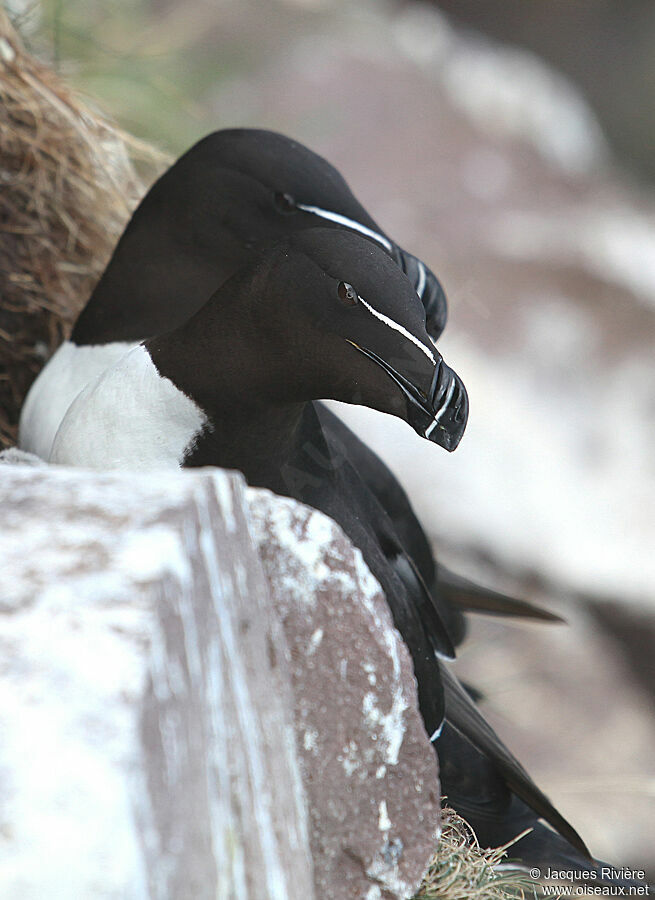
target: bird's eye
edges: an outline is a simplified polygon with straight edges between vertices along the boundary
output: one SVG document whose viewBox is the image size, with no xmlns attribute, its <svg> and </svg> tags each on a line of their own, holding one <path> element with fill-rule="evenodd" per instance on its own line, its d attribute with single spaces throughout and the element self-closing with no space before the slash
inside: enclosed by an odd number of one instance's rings
<svg viewBox="0 0 655 900">
<path fill-rule="evenodd" d="M 357 293 L 353 286 L 345 282 L 340 282 L 338 286 L 338 295 L 341 301 L 346 305 L 353 306 L 357 304 L 359 298 Z"/>
<path fill-rule="evenodd" d="M 287 214 L 296 211 L 296 206 L 294 198 L 290 194 L 283 192 L 276 192 L 273 198 L 275 207 L 279 212 Z"/>
</svg>

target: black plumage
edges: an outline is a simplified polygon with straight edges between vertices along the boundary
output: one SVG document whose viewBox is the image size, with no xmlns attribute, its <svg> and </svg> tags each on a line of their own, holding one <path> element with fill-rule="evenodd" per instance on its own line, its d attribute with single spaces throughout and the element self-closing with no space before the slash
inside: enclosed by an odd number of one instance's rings
<svg viewBox="0 0 655 900">
<path fill-rule="evenodd" d="M 445 292 L 432 270 L 389 238 L 354 196 L 344 178 L 327 161 L 298 142 L 274 132 L 257 129 L 227 129 L 209 134 L 183 155 L 152 186 L 131 217 L 107 267 L 73 328 L 72 339 L 77 345 L 139 340 L 175 327 L 190 317 L 228 277 L 254 258 L 261 245 L 309 227 L 328 227 L 357 229 L 391 256 L 420 292 L 428 333 L 437 340 L 446 324 L 447 306 Z"/>
<path fill-rule="evenodd" d="M 361 550 L 387 595 L 398 627 L 411 650 L 417 677 L 420 705 L 429 735 L 440 729 L 445 706 L 447 722 L 437 743 L 447 795 L 491 844 L 544 816 L 563 832 L 574 855 L 586 852 L 578 836 L 543 796 L 489 728 L 480 726 L 471 698 L 443 677 L 437 655 L 448 656 L 466 631 L 462 607 L 479 605 L 493 611 L 542 615 L 530 607 L 464 582 L 435 564 L 428 541 L 400 485 L 382 462 L 315 398 L 333 396 L 408 416 L 407 399 L 383 372 L 383 389 L 366 400 L 352 390 L 353 372 L 381 374 L 379 367 L 350 344 L 345 368 L 328 390 L 313 382 L 311 364 L 305 391 L 280 419 L 279 400 L 270 394 L 273 384 L 284 384 L 299 362 L 312 363 L 313 346 L 291 348 L 301 356 L 289 356 L 288 339 L 293 303 L 283 294 L 275 305 L 287 317 L 277 324 L 270 321 L 271 298 L 252 309 L 249 323 L 242 319 L 243 266 L 253 265 L 270 239 L 291 234 L 289 248 L 320 237 L 323 249 L 340 234 L 372 254 L 388 279 L 384 294 L 388 316 L 404 321 L 410 312 L 411 330 L 429 348 L 445 322 L 445 295 L 433 274 L 384 235 L 329 164 L 292 141 L 267 132 L 239 130 L 211 135 L 182 157 L 150 191 L 131 220 L 104 275 L 75 327 L 72 340 L 79 345 L 138 340 L 173 329 L 147 343 L 154 360 L 164 373 L 209 412 L 215 430 L 203 433 L 187 460 L 188 465 L 214 464 L 242 469 L 250 481 L 317 507 L 337 521 Z M 259 380 L 249 384 L 247 395 L 230 393 L 251 356 L 259 356 L 261 327 L 277 328 L 277 351 Z M 383 238 L 389 245 L 336 221 L 331 223 L 300 206 L 333 211 Z M 426 355 L 412 347 L 402 353 L 410 383 Z M 213 328 L 207 325 L 208 306 L 189 322 L 214 290 L 234 275 L 211 302 Z M 196 361 L 203 358 L 222 364 L 205 382 Z M 455 444 L 463 430 L 452 420 L 450 432 L 435 430 Z M 242 414 L 260 400 L 257 424 Z M 233 336 L 240 331 L 239 351 L 225 345 L 225 335 Z M 434 400 L 432 382 L 419 386 L 426 399 Z M 321 322 L 323 334 L 332 324 L 327 312 Z M 333 230 L 311 233 L 318 221 Z M 175 345 L 186 341 L 186 355 Z M 344 259 L 337 254 L 334 271 Z M 307 290 L 317 289 L 311 278 Z"/>
<path fill-rule="evenodd" d="M 417 298 L 403 275 L 377 248 L 346 232 L 305 231 L 284 243 L 260 269 L 225 285 L 205 308 L 181 329 L 145 343 L 158 370 L 201 406 L 210 423 L 191 448 L 184 465 L 215 465 L 242 470 L 250 483 L 296 499 L 320 510 L 336 521 L 360 550 L 387 597 L 395 623 L 411 652 L 418 684 L 419 704 L 429 735 L 444 731 L 435 741 L 451 802 L 492 838 L 546 820 L 561 833 L 573 853 L 588 865 L 588 853 L 582 840 L 534 783 L 488 725 L 469 696 L 443 662 L 452 641 L 442 603 L 426 589 L 418 566 L 405 551 L 395 527 L 348 457 L 348 448 L 325 430 L 312 400 L 315 395 L 368 405 L 408 420 L 408 400 L 384 368 L 354 350 L 363 344 L 378 357 L 389 360 L 423 392 L 433 377 L 429 363 L 402 334 L 369 316 L 339 307 L 338 285 L 349 278 L 379 313 L 396 315 L 396 322 L 417 341 L 428 345 Z M 203 367 L 190 371 L 185 361 L 190 353 L 221 360 L 208 374 Z"/>
<path fill-rule="evenodd" d="M 277 133 L 256 129 L 230 129 L 213 133 L 194 145 L 150 189 L 128 223 L 107 267 L 75 325 L 71 339 L 76 345 L 101 345 L 118 341 L 139 341 L 175 327 L 187 320 L 228 277 L 253 259 L 266 243 L 320 224 L 345 229 L 344 219 L 368 232 L 363 235 L 385 250 L 412 282 L 424 306 L 427 332 L 434 341 L 442 332 L 447 316 L 446 294 L 435 275 L 423 262 L 402 249 L 382 230 L 354 196 L 338 171 L 320 156 L 295 141 Z M 463 639 L 467 627 L 460 608 L 546 619 L 555 617 L 532 606 L 454 577 L 434 561 L 431 546 L 399 483 L 380 459 L 336 416 L 319 403 L 316 408 L 326 433 L 345 446 L 358 472 L 392 520 L 402 546 L 416 564 L 429 590 L 439 590 L 455 645 Z M 305 210 L 309 209 L 335 214 L 337 222 Z"/>
</svg>

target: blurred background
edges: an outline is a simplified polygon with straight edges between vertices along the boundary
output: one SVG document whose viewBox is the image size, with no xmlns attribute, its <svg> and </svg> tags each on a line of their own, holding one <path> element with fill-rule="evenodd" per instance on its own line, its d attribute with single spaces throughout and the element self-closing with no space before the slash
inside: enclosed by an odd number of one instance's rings
<svg viewBox="0 0 655 900">
<path fill-rule="evenodd" d="M 380 226 L 437 272 L 450 297 L 450 319 L 439 349 L 469 387 L 470 425 L 460 448 L 451 456 L 415 436 L 404 424 L 365 410 L 339 408 L 389 462 L 410 493 L 442 560 L 454 569 L 547 605 L 567 616 L 569 626 L 524 626 L 478 620 L 461 654 L 460 671 L 486 693 L 485 712 L 530 772 L 584 836 L 596 856 L 655 873 L 655 197 L 655 6 L 650 0 L 511 0 L 416 2 L 393 0 L 94 0 L 11 1 L 8 8 L 33 49 L 126 129 L 177 155 L 210 130 L 238 125 L 268 127 L 294 136 L 335 163 Z"/>
</svg>

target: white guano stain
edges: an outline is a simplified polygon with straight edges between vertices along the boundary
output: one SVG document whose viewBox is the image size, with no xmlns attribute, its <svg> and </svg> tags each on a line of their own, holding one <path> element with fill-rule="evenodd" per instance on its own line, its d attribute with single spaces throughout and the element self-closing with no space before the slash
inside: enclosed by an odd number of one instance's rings
<svg viewBox="0 0 655 900">
<path fill-rule="evenodd" d="M 379 804 L 378 810 L 379 808 L 378 829 L 382 832 L 386 832 L 391 829 L 392 825 L 388 815 L 388 811 L 386 801 L 382 800 Z"/>
<path fill-rule="evenodd" d="M 368 890 L 364 899 L 365 900 L 381 900 L 382 896 L 380 887 L 376 885 L 372 885 Z"/>
<path fill-rule="evenodd" d="M 299 525 L 300 518 L 296 502 L 276 495 L 274 504 L 269 504 L 266 498 L 274 495 L 265 489 L 247 488 L 247 495 L 250 508 L 249 525 L 259 547 L 266 547 L 272 533 L 281 551 L 280 558 L 285 558 L 286 568 L 280 573 L 281 583 L 289 588 L 290 596 L 299 596 L 308 607 L 314 607 L 316 603 L 315 592 L 309 587 L 315 582 L 322 582 L 334 577 L 339 577 L 339 573 L 326 565 L 325 545 L 331 541 L 333 522 L 325 516 L 317 514 L 309 517 L 303 530 Z M 341 572 L 346 590 L 355 590 L 356 586 L 350 577 Z M 296 589 L 298 583 L 307 585 L 307 589 L 298 594 Z M 266 514 L 261 516 L 258 509 L 265 504 Z"/>
<path fill-rule="evenodd" d="M 338 757 L 347 776 L 350 777 L 361 767 L 361 760 L 359 756 L 359 749 L 356 741 L 350 741 L 347 745 L 343 747 L 342 753 Z"/>
<path fill-rule="evenodd" d="M 391 710 L 386 714 L 381 711 L 377 705 L 378 696 L 373 692 L 368 692 L 364 697 L 362 703 L 362 711 L 370 728 L 379 727 L 387 746 L 385 757 L 387 763 L 393 765 L 397 764 L 399 751 L 404 735 L 405 730 L 403 714 L 407 706 L 404 696 L 396 690 L 394 694 Z"/>
<path fill-rule="evenodd" d="M 308 655 L 312 655 L 318 648 L 322 642 L 324 634 L 323 628 L 317 628 L 313 633 L 310 640 L 307 652 Z"/>
<path fill-rule="evenodd" d="M 376 668 L 373 664 L 369 663 L 363 663 L 362 667 L 364 671 L 367 675 L 367 680 L 371 686 L 375 686 L 377 682 Z"/>
<path fill-rule="evenodd" d="M 306 751 L 316 754 L 318 751 L 318 732 L 314 729 L 309 728 L 305 730 L 303 737 L 303 746 Z"/>
<path fill-rule="evenodd" d="M 393 685 L 392 704 L 388 713 L 382 713 L 376 706 L 376 694 L 371 692 L 365 695 L 363 711 L 365 716 L 370 715 L 369 723 L 382 725 L 382 736 L 386 743 L 385 762 L 389 765 L 397 765 L 400 751 L 406 730 L 404 714 L 409 704 L 402 687 L 400 660 L 398 653 L 398 635 L 391 623 L 382 619 L 373 599 L 380 590 L 378 584 L 368 569 L 359 551 L 355 550 L 355 563 L 362 589 L 362 602 L 375 622 L 381 636 L 391 662 L 390 684 Z"/>
</svg>

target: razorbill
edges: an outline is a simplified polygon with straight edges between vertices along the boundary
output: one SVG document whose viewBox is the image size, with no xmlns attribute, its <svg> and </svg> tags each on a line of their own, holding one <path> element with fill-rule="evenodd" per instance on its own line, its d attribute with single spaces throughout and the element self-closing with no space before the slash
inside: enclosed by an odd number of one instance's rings
<svg viewBox="0 0 655 900">
<path fill-rule="evenodd" d="M 466 426 L 469 400 L 461 380 L 444 362 L 425 329 L 424 311 L 412 284 L 384 251 L 357 233 L 344 230 L 309 229 L 290 236 L 229 279 L 187 323 L 142 343 L 85 387 L 68 410 L 54 440 L 51 462 L 92 467 L 140 469 L 213 465 L 242 470 L 249 483 L 304 502 L 334 518 L 358 548 L 385 593 L 395 623 L 411 653 L 426 730 L 442 756 L 452 801 L 465 808 L 473 826 L 492 822 L 491 831 L 513 832 L 516 824 L 532 826 L 537 837 L 522 858 L 545 856 L 555 864 L 562 845 L 580 867 L 595 867 L 581 839 L 498 738 L 442 660 L 452 655 L 452 642 L 437 602 L 428 592 L 413 560 L 405 553 L 391 519 L 319 419 L 313 401 L 323 397 L 368 406 L 404 419 L 419 435 L 449 450 L 457 446 Z M 470 793 L 468 788 L 489 781 L 493 790 Z M 548 822 L 562 835 L 561 839 L 538 819 Z"/>
<path fill-rule="evenodd" d="M 251 259 L 263 242 L 275 241 L 303 229 L 320 225 L 354 230 L 385 250 L 412 280 L 424 306 L 427 330 L 434 341 L 440 336 L 446 321 L 446 297 L 438 279 L 423 262 L 400 248 L 380 228 L 353 195 L 343 177 L 327 161 L 299 143 L 278 133 L 256 129 L 228 129 L 211 134 L 197 143 L 160 177 L 139 204 L 119 241 L 107 267 L 77 321 L 69 341 L 64 342 L 38 376 L 27 395 L 20 417 L 19 447 L 47 459 L 54 435 L 69 405 L 85 384 L 143 339 L 170 330 L 188 319 L 230 275 Z"/>
<path fill-rule="evenodd" d="M 320 224 L 359 233 L 386 252 L 410 278 L 425 309 L 426 329 L 432 341 L 440 335 L 446 320 L 446 297 L 437 279 L 425 264 L 396 245 L 360 205 L 339 173 L 328 162 L 299 143 L 274 132 L 254 129 L 231 129 L 213 133 L 192 147 L 151 188 L 130 220 L 103 275 L 76 324 L 70 341 L 64 342 L 36 380 L 27 397 L 20 417 L 19 446 L 47 460 L 58 425 L 73 399 L 85 385 L 142 340 L 184 323 L 226 278 L 254 256 L 262 243 Z M 401 540 L 430 588 L 448 599 L 451 630 L 457 642 L 463 638 L 466 623 L 458 608 L 553 619 L 553 615 L 460 579 L 434 563 L 430 545 L 399 483 L 381 460 L 323 405 L 316 409 L 325 429 L 347 446 L 350 458 L 391 517 Z"/>
</svg>

